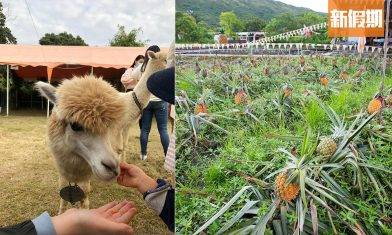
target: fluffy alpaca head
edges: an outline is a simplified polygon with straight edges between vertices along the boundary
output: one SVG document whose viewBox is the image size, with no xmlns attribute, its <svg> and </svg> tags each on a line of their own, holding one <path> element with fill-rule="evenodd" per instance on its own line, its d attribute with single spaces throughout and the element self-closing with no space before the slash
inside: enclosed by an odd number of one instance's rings
<svg viewBox="0 0 392 235">
<path fill-rule="evenodd" d="M 168 54 L 166 52 L 162 51 L 156 53 L 152 51 L 148 51 L 148 53 L 147 53 L 150 59 L 148 62 L 144 73 L 149 74 L 152 72 L 153 73 L 157 71 L 161 70 L 165 68 L 167 64 L 167 58 Z"/>
<path fill-rule="evenodd" d="M 86 129 L 96 134 L 103 134 L 121 118 L 125 108 L 123 101 L 119 98 L 118 93 L 110 84 L 102 80 L 102 79 L 91 76 L 85 77 L 76 77 L 70 80 L 66 80 L 57 88 L 56 95 L 56 105 L 58 117 L 69 121 L 70 122 L 75 122 L 81 125 Z"/>
<path fill-rule="evenodd" d="M 118 125 L 124 114 L 126 107 L 126 103 L 120 98 L 119 94 L 110 84 L 99 78 L 92 76 L 86 76 L 84 77 L 75 77 L 69 80 L 66 80 L 56 88 L 47 83 L 37 82 L 36 87 L 42 95 L 49 99 L 55 105 L 49 125 L 49 133 L 48 131 L 50 145 L 55 145 L 57 146 L 53 152 L 56 156 L 56 151 L 63 156 L 76 156 L 85 160 L 90 166 L 93 172 L 99 178 L 103 180 L 110 180 L 114 178 L 118 175 L 119 167 L 118 157 L 110 142 L 110 130 Z"/>
</svg>

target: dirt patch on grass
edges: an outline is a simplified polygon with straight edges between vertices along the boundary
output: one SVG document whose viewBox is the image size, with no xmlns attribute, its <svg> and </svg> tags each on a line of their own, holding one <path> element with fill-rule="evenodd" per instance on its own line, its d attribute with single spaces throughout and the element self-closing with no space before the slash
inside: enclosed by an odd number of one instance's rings
<svg viewBox="0 0 392 235">
<path fill-rule="evenodd" d="M 48 211 L 52 215 L 56 215 L 59 204 L 59 197 L 57 185 L 58 175 L 53 158 L 49 154 L 46 144 L 46 117 L 38 116 L 34 113 L 27 116 L 23 115 L 6 117 L 0 115 L 0 222 L 0 226 L 5 226 L 17 223 L 37 216 L 44 211 Z M 94 179 L 92 183 L 92 190 L 90 198 L 90 207 L 95 208 L 114 200 L 129 200 L 134 201 L 138 208 L 138 212 L 131 224 L 138 233 L 149 234 L 168 234 L 166 226 L 154 212 L 146 206 L 141 195 L 133 189 L 121 187 L 114 183 L 104 183 Z M 161 177 L 166 178 L 173 183 L 173 178 L 163 167 L 164 155 L 156 125 L 154 123 L 150 135 L 150 141 L 148 145 L 148 159 L 144 161 L 139 160 L 140 145 L 139 140 L 139 126 L 134 126 L 131 131 L 130 141 L 126 161 L 138 165 L 152 177 L 156 178 Z"/>
</svg>

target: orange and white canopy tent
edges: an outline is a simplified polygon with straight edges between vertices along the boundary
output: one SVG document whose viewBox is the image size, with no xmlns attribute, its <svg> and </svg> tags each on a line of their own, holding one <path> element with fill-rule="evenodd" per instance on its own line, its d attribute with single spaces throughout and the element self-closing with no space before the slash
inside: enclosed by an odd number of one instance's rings
<svg viewBox="0 0 392 235">
<path fill-rule="evenodd" d="M 17 66 L 16 74 L 23 79 L 47 78 L 48 80 L 69 78 L 73 75 L 82 75 L 94 71 L 94 75 L 105 77 L 112 75 L 117 75 L 113 77 L 118 77 L 125 69 L 129 67 L 138 54 L 144 55 L 146 48 L 142 47 L 105 47 L 83 46 L 52 46 L 30 45 L 22 45 L 0 44 L 0 64 L 6 65 Z"/>
<path fill-rule="evenodd" d="M 7 65 L 7 107 L 6 112 L 9 116 L 9 78 L 10 66 L 14 67 L 16 75 L 23 79 L 31 79 L 33 80 L 45 78 L 49 81 L 66 79 L 76 75 L 83 75 L 93 73 L 94 75 L 109 79 L 112 78 L 120 78 L 125 69 L 129 67 L 138 54 L 144 55 L 146 48 L 142 47 L 102 47 L 80 46 L 55 46 L 25 45 L 0 44 L 0 65 Z M 46 109 L 49 116 L 49 102 Z"/>
</svg>

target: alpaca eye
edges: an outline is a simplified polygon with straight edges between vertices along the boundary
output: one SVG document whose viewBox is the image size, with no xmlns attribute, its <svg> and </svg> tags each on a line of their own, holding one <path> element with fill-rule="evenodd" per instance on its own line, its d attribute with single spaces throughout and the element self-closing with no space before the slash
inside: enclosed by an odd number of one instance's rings
<svg viewBox="0 0 392 235">
<path fill-rule="evenodd" d="M 75 123 L 70 123 L 71 129 L 76 132 L 79 132 L 84 130 L 83 126 L 80 125 L 80 124 L 73 122 Z"/>
</svg>

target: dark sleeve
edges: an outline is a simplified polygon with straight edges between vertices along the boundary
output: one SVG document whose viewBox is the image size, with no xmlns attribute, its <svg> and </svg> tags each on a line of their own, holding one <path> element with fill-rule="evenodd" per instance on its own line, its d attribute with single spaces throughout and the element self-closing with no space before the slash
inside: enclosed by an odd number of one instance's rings
<svg viewBox="0 0 392 235">
<path fill-rule="evenodd" d="M 0 235 L 37 235 L 37 233 L 34 225 L 32 221 L 30 220 L 23 222 L 12 226 L 0 228 Z"/>
<path fill-rule="evenodd" d="M 175 222 L 175 190 L 172 188 L 167 192 L 166 197 L 166 198 L 164 206 L 159 216 L 167 226 L 170 231 L 174 232 Z"/>
</svg>

